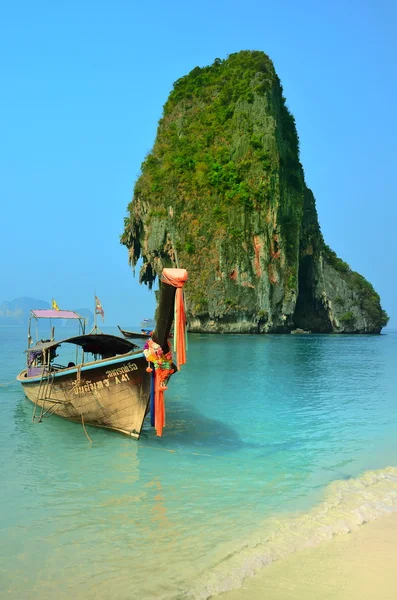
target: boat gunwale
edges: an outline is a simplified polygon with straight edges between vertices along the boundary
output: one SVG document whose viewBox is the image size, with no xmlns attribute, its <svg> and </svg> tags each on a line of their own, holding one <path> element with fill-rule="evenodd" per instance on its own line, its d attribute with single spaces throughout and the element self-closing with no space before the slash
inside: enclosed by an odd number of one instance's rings
<svg viewBox="0 0 397 600">
<path fill-rule="evenodd" d="M 75 373 L 90 370 L 117 363 L 124 362 L 130 358 L 136 359 L 144 357 L 143 351 L 137 352 L 130 352 L 116 357 L 112 357 L 84 363 L 71 367 L 66 367 L 63 369 L 56 371 L 52 371 L 44 376 L 46 378 L 50 375 L 55 379 L 67 375 L 73 374 Z M 28 372 L 26 368 L 17 375 L 16 380 L 22 383 L 38 383 L 43 379 L 42 375 L 31 377 L 24 376 L 23 374 Z"/>
</svg>

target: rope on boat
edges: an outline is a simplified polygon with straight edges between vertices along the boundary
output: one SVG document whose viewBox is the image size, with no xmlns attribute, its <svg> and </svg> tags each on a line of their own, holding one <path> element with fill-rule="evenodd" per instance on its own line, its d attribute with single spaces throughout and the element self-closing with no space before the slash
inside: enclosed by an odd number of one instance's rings
<svg viewBox="0 0 397 600">
<path fill-rule="evenodd" d="M 206 453 L 183 451 L 176 449 L 171 449 L 158 446 L 145 445 L 144 448 L 163 451 L 164 452 L 181 454 L 186 455 L 190 455 L 208 457 L 219 459 L 235 460 L 233 458 L 220 456 Z"/>
<path fill-rule="evenodd" d="M 0 383 L 0 387 L 6 387 L 16 383 L 18 382 L 15 380 L 11 380 L 13 381 L 6 382 L 2 382 Z"/>
<path fill-rule="evenodd" d="M 86 426 L 85 428 L 83 413 L 81 413 L 82 424 L 84 432 L 90 443 L 92 443 L 92 439 L 89 436 L 86 430 Z"/>
</svg>

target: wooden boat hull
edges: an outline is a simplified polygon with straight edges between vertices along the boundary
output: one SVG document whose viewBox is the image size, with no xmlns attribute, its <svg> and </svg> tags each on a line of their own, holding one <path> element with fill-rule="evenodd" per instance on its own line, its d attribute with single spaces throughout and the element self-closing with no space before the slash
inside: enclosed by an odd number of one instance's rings
<svg viewBox="0 0 397 600">
<path fill-rule="evenodd" d="M 130 353 L 116 358 L 101 360 L 56 372 L 46 376 L 27 377 L 27 370 L 22 371 L 17 378 L 21 383 L 28 399 L 35 405 L 35 414 L 44 416 L 53 414 L 73 421 L 114 430 L 139 439 L 144 419 L 148 412 L 150 393 L 150 373 L 146 372 L 147 364 L 145 357 L 141 354 L 136 355 Z"/>
</svg>

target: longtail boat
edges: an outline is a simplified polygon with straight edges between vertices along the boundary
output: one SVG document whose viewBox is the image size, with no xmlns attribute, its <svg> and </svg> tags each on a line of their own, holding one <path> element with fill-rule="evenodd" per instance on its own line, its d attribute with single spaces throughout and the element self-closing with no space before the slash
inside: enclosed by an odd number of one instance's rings
<svg viewBox="0 0 397 600">
<path fill-rule="evenodd" d="M 118 328 L 121 333 L 124 337 L 129 339 L 132 338 L 146 338 L 144 339 L 150 338 L 152 333 L 153 333 L 152 330 L 148 329 L 142 329 L 139 331 L 130 331 L 122 329 L 118 324 L 117 326 Z"/>
<path fill-rule="evenodd" d="M 150 409 L 152 425 L 156 427 L 157 435 L 161 435 L 165 420 L 163 396 L 170 376 L 186 362 L 185 329 L 186 323 L 182 288 L 187 279 L 187 272 L 183 269 L 164 269 L 161 278 L 158 316 L 152 338 L 146 342 L 144 350 L 138 350 L 135 344 L 118 336 L 99 333 L 84 334 L 84 319 L 73 311 L 48 309 L 32 310 L 29 321 L 28 346 L 26 353 L 26 367 L 17 377 L 27 397 L 34 404 L 32 421 L 40 421 L 53 414 L 79 423 L 114 430 L 138 439 L 141 433 L 143 422 Z M 31 335 L 31 322 L 40 319 L 76 319 L 80 325 L 80 334 L 57 342 L 54 338 L 54 327 L 49 340 L 37 340 L 34 344 Z M 57 361 L 59 351 L 64 345 L 75 349 L 76 360 L 63 364 Z M 168 343 L 169 332 L 174 319 L 174 309 L 176 318 L 175 329 L 179 334 L 175 337 L 176 366 Z"/>
<path fill-rule="evenodd" d="M 117 326 L 118 328 L 121 333 L 125 338 L 130 339 L 147 339 L 151 337 L 153 333 L 154 329 L 148 329 L 142 328 L 139 332 L 137 331 L 130 331 L 122 329 L 118 324 Z M 173 337 L 173 333 L 174 332 L 170 331 L 169 335 L 169 339 Z"/>
</svg>

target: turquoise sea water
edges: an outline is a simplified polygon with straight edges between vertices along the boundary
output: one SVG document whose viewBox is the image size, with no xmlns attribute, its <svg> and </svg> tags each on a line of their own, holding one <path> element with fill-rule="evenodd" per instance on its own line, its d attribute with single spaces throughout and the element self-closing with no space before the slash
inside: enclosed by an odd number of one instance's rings
<svg viewBox="0 0 397 600">
<path fill-rule="evenodd" d="M 0 515 L 0 596 L 29 600 L 66 599 L 194 598 L 205 599 L 239 587 L 243 580 L 276 559 L 397 509 L 397 332 L 378 336 L 247 336 L 189 335 L 188 364 L 171 380 L 166 397 L 166 426 L 163 437 L 158 439 L 147 421 L 139 442 L 112 432 L 87 427 L 92 445 L 80 426 L 55 417 L 32 425 L 32 407 L 17 384 L 1 386 L 0 455 L 1 506 Z M 1 328 L 0 333 L 0 383 L 8 383 L 23 366 L 26 331 L 16 328 Z"/>
</svg>

